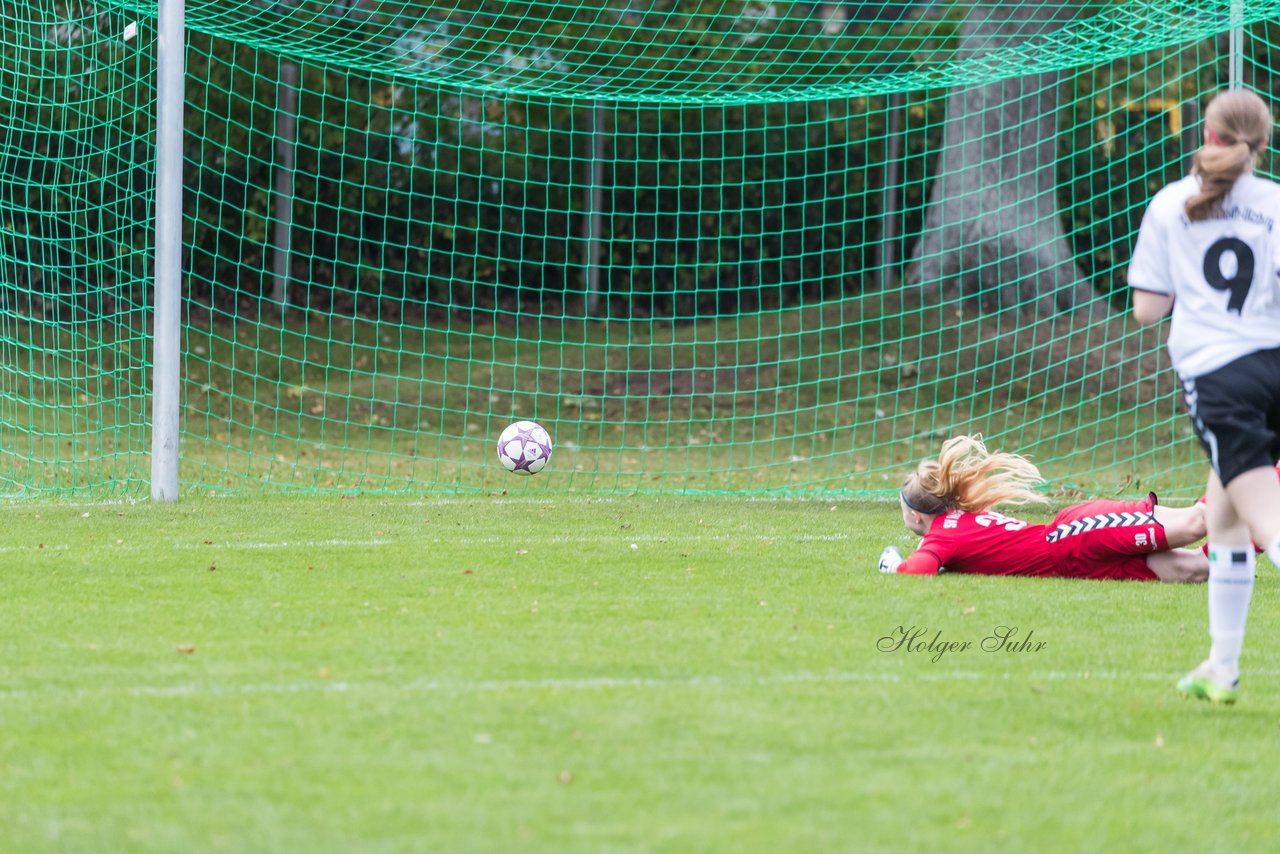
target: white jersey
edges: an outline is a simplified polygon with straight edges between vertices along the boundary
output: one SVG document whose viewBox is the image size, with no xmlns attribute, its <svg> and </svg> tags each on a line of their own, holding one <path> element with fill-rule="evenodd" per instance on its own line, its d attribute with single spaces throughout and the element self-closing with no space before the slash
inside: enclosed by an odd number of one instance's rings
<svg viewBox="0 0 1280 854">
<path fill-rule="evenodd" d="M 1128 272 L 1128 284 L 1135 289 L 1175 296 L 1168 347 L 1175 368 L 1182 377 L 1198 377 L 1252 352 L 1280 347 L 1280 216 L 1280 185 L 1247 173 L 1241 176 L 1223 202 L 1221 216 L 1192 223 L 1185 215 L 1184 203 L 1199 192 L 1199 180 L 1192 175 L 1167 186 L 1156 194 L 1145 213 Z"/>
</svg>

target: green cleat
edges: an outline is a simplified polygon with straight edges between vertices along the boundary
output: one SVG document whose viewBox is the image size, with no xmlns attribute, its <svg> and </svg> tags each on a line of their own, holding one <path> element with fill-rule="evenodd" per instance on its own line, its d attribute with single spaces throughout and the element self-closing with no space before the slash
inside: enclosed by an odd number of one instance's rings
<svg viewBox="0 0 1280 854">
<path fill-rule="evenodd" d="M 1177 688 L 1184 696 L 1207 700 L 1213 704 L 1233 705 L 1238 699 L 1238 678 L 1230 681 L 1218 679 L 1208 662 L 1204 662 L 1177 682 Z"/>
</svg>

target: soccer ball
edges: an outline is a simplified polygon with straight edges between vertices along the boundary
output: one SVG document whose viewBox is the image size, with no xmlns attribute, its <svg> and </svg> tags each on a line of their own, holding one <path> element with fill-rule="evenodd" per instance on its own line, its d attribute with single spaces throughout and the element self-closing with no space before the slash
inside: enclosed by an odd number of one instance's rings
<svg viewBox="0 0 1280 854">
<path fill-rule="evenodd" d="M 500 462 L 507 470 L 517 475 L 527 476 L 538 473 L 547 465 L 552 453 L 552 445 L 548 432 L 540 425 L 532 421 L 522 420 L 511 424 L 502 431 L 497 443 L 497 451 Z"/>
</svg>

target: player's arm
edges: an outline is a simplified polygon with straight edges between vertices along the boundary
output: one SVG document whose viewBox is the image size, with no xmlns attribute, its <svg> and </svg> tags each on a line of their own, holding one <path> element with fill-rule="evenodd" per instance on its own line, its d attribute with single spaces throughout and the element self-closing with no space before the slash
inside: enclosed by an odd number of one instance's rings
<svg viewBox="0 0 1280 854">
<path fill-rule="evenodd" d="M 1174 301 L 1174 293 L 1170 283 L 1169 257 L 1165 232 L 1161 218 L 1153 211 L 1158 205 L 1154 202 L 1145 212 L 1127 272 L 1127 278 L 1132 294 L 1132 309 L 1135 319 L 1141 324 L 1146 325 L 1156 323 L 1171 313 Z"/>
<path fill-rule="evenodd" d="M 938 557 L 929 551 L 918 549 L 904 560 L 899 550 L 894 546 L 888 546 L 882 551 L 878 567 L 880 572 L 885 573 L 925 575 L 937 575 L 941 569 L 942 563 Z"/>
<path fill-rule="evenodd" d="M 1134 318 L 1141 324 L 1146 325 L 1156 323 L 1171 313 L 1174 302 L 1174 295 L 1139 289 L 1135 287 L 1132 291 L 1132 301 Z"/>
</svg>

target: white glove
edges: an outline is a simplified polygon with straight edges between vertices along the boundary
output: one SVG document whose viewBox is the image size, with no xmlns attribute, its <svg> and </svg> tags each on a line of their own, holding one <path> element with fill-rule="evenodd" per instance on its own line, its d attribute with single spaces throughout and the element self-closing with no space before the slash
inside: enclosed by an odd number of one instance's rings
<svg viewBox="0 0 1280 854">
<path fill-rule="evenodd" d="M 884 573 L 896 573 L 899 566 L 904 562 L 899 549 L 891 545 L 884 548 L 880 556 L 878 566 L 879 572 Z"/>
</svg>

